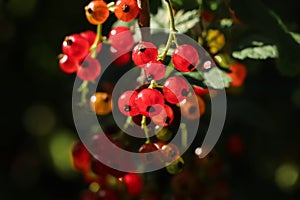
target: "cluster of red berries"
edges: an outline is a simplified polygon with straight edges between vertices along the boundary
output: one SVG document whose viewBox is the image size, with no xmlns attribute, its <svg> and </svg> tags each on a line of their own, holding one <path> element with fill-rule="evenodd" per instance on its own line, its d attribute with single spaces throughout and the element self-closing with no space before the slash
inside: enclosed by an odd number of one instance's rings
<svg viewBox="0 0 300 200">
<path fill-rule="evenodd" d="M 91 47 L 94 42 L 96 37 L 96 33 L 92 31 L 88 30 L 78 34 L 73 34 L 65 37 L 62 46 L 62 54 L 59 55 L 59 64 L 62 71 L 66 73 L 77 73 L 77 75 L 80 79 L 90 81 L 94 80 L 98 77 L 101 72 L 101 65 L 99 61 L 91 56 Z M 101 45 L 97 45 L 97 51 L 99 52 L 101 49 Z"/>
</svg>

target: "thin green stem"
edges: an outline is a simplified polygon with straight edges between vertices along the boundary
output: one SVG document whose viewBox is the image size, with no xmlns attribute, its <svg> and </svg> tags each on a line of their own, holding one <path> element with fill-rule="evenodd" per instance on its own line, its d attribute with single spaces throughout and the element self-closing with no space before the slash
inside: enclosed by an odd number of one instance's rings
<svg viewBox="0 0 300 200">
<path fill-rule="evenodd" d="M 186 125 L 185 123 L 181 123 L 180 125 L 181 133 L 181 144 L 183 148 L 186 148 L 188 144 L 187 145 L 188 141 L 188 134 L 187 130 Z"/>
<path fill-rule="evenodd" d="M 176 27 L 175 29 L 175 24 L 173 12 L 172 5 L 170 0 L 165 0 L 167 4 L 169 14 L 170 20 L 170 31 L 173 32 L 177 32 Z"/>
<path fill-rule="evenodd" d="M 146 138 L 146 142 L 144 143 L 150 143 L 151 142 L 150 139 L 147 126 L 146 121 L 146 116 L 143 116 L 142 119 L 141 124 L 141 128 L 144 130 Z"/>
<path fill-rule="evenodd" d="M 158 60 L 159 60 L 163 61 L 167 55 L 168 52 L 171 46 L 173 41 L 173 37 L 172 33 L 169 33 L 169 35 L 167 43 L 164 50 L 161 55 L 158 56 Z"/>
<path fill-rule="evenodd" d="M 94 42 L 90 48 L 90 49 L 92 52 L 92 53 L 91 57 L 94 58 L 96 57 L 97 53 L 97 47 L 99 42 L 102 41 L 102 24 L 98 24 L 97 27 L 97 34 Z"/>
<path fill-rule="evenodd" d="M 79 102 L 79 106 L 82 106 L 86 104 L 87 100 L 86 101 L 86 96 L 88 93 L 89 92 L 88 85 L 89 82 L 87 81 L 83 81 L 79 88 L 76 90 L 81 93 L 81 101 Z"/>
</svg>

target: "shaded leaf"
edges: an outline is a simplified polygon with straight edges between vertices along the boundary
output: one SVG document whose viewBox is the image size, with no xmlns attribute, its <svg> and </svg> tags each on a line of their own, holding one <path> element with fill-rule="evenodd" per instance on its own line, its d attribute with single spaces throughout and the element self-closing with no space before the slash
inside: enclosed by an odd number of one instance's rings
<svg viewBox="0 0 300 200">
<path fill-rule="evenodd" d="M 231 77 L 230 77 L 223 71 L 216 67 L 213 68 L 207 72 L 203 74 L 204 80 L 205 78 L 204 82 L 207 86 L 212 88 L 215 89 L 221 89 L 226 88 L 230 86 L 230 82 L 232 81 Z"/>
<path fill-rule="evenodd" d="M 262 59 L 273 58 L 277 58 L 278 56 L 278 51 L 276 46 L 274 45 L 263 45 L 261 46 L 250 47 L 240 50 L 242 51 L 236 51 L 232 52 L 232 56 L 235 58 L 240 59 L 242 60 L 247 58 L 256 59 Z"/>
</svg>

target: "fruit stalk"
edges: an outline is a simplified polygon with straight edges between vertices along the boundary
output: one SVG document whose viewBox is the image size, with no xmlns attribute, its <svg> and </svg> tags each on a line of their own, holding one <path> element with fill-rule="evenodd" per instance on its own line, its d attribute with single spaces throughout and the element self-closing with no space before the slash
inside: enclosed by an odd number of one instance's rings
<svg viewBox="0 0 300 200">
<path fill-rule="evenodd" d="M 141 29 L 141 33 L 142 41 L 149 41 L 150 37 L 150 28 L 149 30 L 150 24 L 150 13 L 149 4 L 149 0 L 138 0 L 138 4 L 140 9 L 140 13 L 138 19 L 138 24 Z"/>
</svg>

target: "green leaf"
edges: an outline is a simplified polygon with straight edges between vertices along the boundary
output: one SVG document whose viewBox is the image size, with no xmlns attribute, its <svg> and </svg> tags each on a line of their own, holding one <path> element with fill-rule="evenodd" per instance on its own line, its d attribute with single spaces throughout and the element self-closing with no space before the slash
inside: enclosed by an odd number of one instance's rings
<svg viewBox="0 0 300 200">
<path fill-rule="evenodd" d="M 299 44 L 300 44 L 300 34 L 298 33 L 290 32 L 291 35 L 295 41 Z"/>
<path fill-rule="evenodd" d="M 232 52 L 232 56 L 237 59 L 241 59 L 242 60 L 247 58 L 256 59 L 262 59 L 273 58 L 277 58 L 278 56 L 278 51 L 276 46 L 274 45 L 263 45 L 259 44 L 258 46 L 245 48 L 240 51 L 234 51 Z"/>
<path fill-rule="evenodd" d="M 185 12 L 183 10 L 179 10 L 174 17 L 175 22 L 175 26 L 177 30 L 181 33 L 185 33 L 186 32 L 190 29 L 194 27 L 198 22 L 199 24 L 199 15 L 198 10 L 194 10 Z"/>
<path fill-rule="evenodd" d="M 294 38 L 290 33 L 278 15 L 277 15 L 263 4 L 260 0 L 231 0 L 231 7 L 235 12 L 236 16 L 246 25 L 252 28 L 256 32 L 258 32 L 266 38 L 268 38 L 270 43 L 276 45 L 278 51 L 277 66 L 279 72 L 283 75 L 287 75 L 292 76 L 300 73 L 300 45 L 296 42 Z"/>
<path fill-rule="evenodd" d="M 199 21 L 199 15 L 197 10 L 193 10 L 185 12 L 183 11 L 185 10 L 179 10 L 174 17 L 176 30 L 177 29 L 180 33 L 184 33 L 195 26 Z M 165 8 L 159 8 L 157 14 L 151 16 L 151 20 L 150 24 L 151 28 L 158 29 L 164 29 L 169 30 L 169 18 L 168 13 Z M 155 30 L 151 31 L 155 33 Z"/>
<path fill-rule="evenodd" d="M 205 78 L 204 82 L 207 86 L 212 88 L 215 89 L 221 89 L 229 87 L 231 81 L 232 81 L 231 77 L 230 77 L 223 71 L 216 67 L 213 68 L 207 72 L 203 74 L 204 80 Z"/>
</svg>

